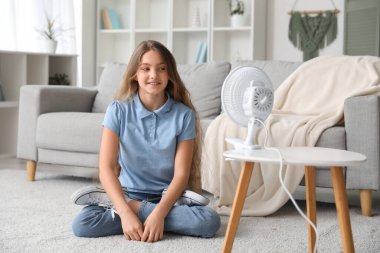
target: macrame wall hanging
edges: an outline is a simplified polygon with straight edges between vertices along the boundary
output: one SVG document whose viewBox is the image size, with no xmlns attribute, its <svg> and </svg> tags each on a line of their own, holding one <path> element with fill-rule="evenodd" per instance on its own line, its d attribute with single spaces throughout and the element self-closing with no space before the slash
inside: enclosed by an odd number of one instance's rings
<svg viewBox="0 0 380 253">
<path fill-rule="evenodd" d="M 337 15 L 339 12 L 335 6 L 334 2 L 331 0 L 334 10 L 324 10 L 302 11 L 293 11 L 296 5 L 298 0 L 296 0 L 292 8 L 292 12 L 288 12 L 291 16 L 289 24 L 289 31 L 288 36 L 293 45 L 302 51 L 303 51 L 303 60 L 306 61 L 319 55 L 319 50 L 329 45 L 336 39 L 337 31 Z"/>
</svg>

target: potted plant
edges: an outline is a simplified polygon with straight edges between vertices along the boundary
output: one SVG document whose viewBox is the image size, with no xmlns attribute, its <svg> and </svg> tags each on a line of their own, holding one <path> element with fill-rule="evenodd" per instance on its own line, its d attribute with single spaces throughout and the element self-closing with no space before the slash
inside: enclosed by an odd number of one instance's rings
<svg viewBox="0 0 380 253">
<path fill-rule="evenodd" d="M 229 4 L 230 14 L 231 16 L 238 15 L 243 15 L 244 13 L 244 2 L 240 0 L 228 0 Z"/>
<path fill-rule="evenodd" d="M 70 82 L 68 78 L 68 75 L 63 73 L 64 74 L 62 74 L 57 73 L 52 76 L 49 77 L 49 85 L 70 85 Z"/>
<path fill-rule="evenodd" d="M 57 38 L 59 30 L 58 29 L 55 19 L 46 14 L 46 22 L 43 29 L 37 30 L 40 35 L 41 35 L 42 39 L 40 42 L 41 44 L 41 50 L 48 53 L 55 53 L 57 46 Z"/>
<path fill-rule="evenodd" d="M 244 1 L 242 0 L 227 0 L 229 7 L 229 13 L 231 17 L 231 26 L 234 27 L 240 27 L 246 25 L 247 21 L 247 16 L 245 12 L 246 11 L 246 7 Z"/>
</svg>

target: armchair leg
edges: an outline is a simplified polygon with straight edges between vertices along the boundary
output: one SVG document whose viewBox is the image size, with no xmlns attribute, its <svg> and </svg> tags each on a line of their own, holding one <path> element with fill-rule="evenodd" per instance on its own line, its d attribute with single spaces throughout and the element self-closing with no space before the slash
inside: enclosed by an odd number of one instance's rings
<svg viewBox="0 0 380 253">
<path fill-rule="evenodd" d="M 372 201 L 372 190 L 367 190 L 362 189 L 361 191 L 360 189 L 360 201 L 361 205 L 362 215 L 371 217 Z"/>
<path fill-rule="evenodd" d="M 27 163 L 27 180 L 30 181 L 35 181 L 36 165 L 36 161 L 30 160 L 28 160 Z"/>
</svg>

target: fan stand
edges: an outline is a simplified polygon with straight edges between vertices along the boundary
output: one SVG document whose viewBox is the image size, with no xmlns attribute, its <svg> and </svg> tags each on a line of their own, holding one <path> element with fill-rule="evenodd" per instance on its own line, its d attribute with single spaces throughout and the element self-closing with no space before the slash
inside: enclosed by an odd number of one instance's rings
<svg viewBox="0 0 380 253">
<path fill-rule="evenodd" d="M 249 150 L 262 149 L 262 146 L 255 144 L 249 145 L 245 144 L 245 141 L 241 139 L 237 138 L 225 138 L 225 140 L 229 143 L 233 145 L 236 150 L 246 149 Z"/>
<path fill-rule="evenodd" d="M 259 149 L 263 148 L 261 146 L 257 144 L 256 134 L 257 134 L 258 127 L 255 126 L 255 119 L 253 116 L 248 122 L 248 131 L 246 139 L 244 140 L 237 138 L 226 138 L 225 140 L 229 143 L 233 145 L 235 149 L 239 150 L 242 149 L 248 149 L 250 150 Z"/>
</svg>

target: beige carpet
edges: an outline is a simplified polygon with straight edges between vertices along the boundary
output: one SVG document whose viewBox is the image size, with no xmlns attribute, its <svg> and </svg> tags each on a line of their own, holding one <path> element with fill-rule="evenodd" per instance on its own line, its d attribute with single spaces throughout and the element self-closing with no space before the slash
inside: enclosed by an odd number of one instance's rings
<svg viewBox="0 0 380 253">
<path fill-rule="evenodd" d="M 80 187 L 91 183 L 93 180 L 76 177 L 64 176 L 55 172 L 45 171 L 37 173 L 37 181 L 30 183 L 25 180 L 25 171 L 21 169 L 0 169 L 0 197 L 2 205 L 0 209 L 0 252 L 138 252 L 192 253 L 201 252 L 213 253 L 221 251 L 228 220 L 228 217 L 222 217 L 222 226 L 214 239 L 205 239 L 169 234 L 165 234 L 164 240 L 153 244 L 140 242 L 126 241 L 121 235 L 102 238 L 87 239 L 73 237 L 71 230 L 71 220 L 81 207 L 70 203 L 70 194 Z M 276 213 L 268 217 L 242 217 L 235 242 L 233 252 L 307 252 L 307 234 L 306 223 L 298 214 L 292 205 L 288 203 Z M 351 207 L 350 212 L 356 252 L 380 252 L 380 216 L 378 210 L 375 210 L 375 216 L 371 218 L 361 216 L 359 207 Z M 317 221 L 321 236 L 320 237 L 319 252 L 341 252 L 341 243 L 339 229 L 337 224 L 334 205 L 319 203 Z M 304 209 L 304 201 L 299 201 L 302 208 Z"/>
</svg>

